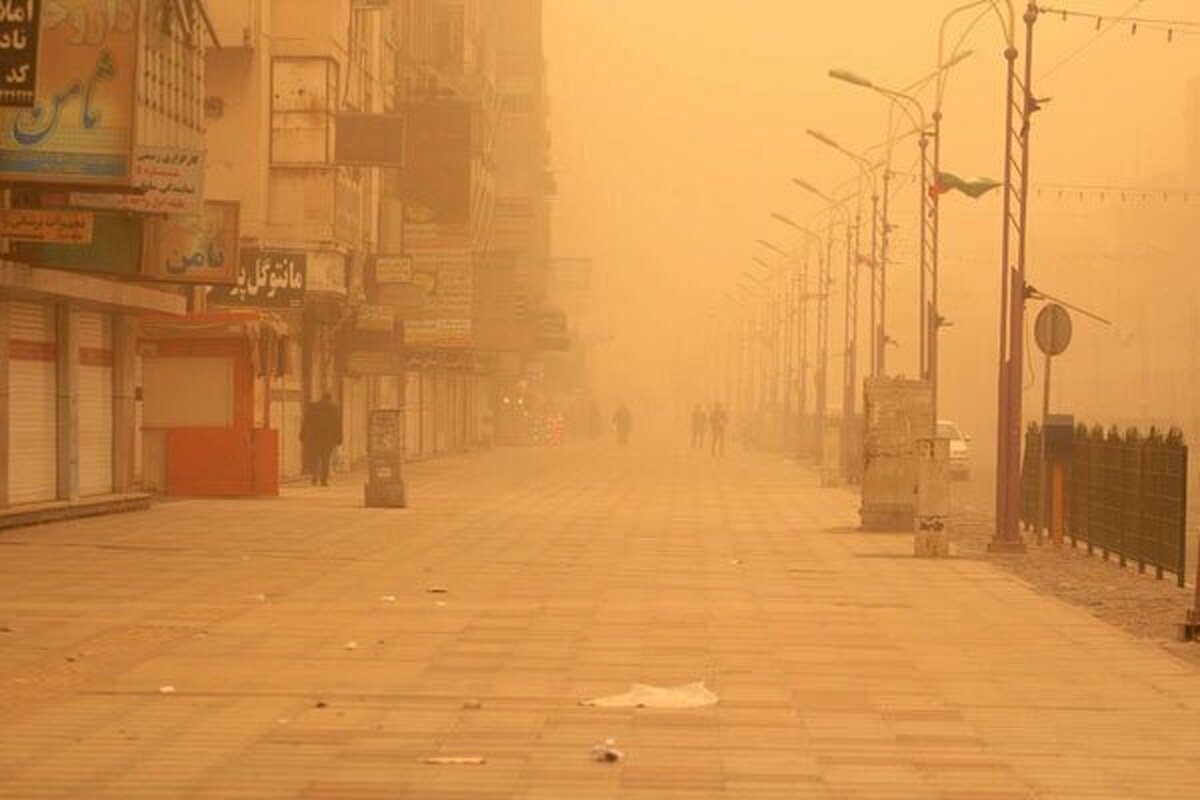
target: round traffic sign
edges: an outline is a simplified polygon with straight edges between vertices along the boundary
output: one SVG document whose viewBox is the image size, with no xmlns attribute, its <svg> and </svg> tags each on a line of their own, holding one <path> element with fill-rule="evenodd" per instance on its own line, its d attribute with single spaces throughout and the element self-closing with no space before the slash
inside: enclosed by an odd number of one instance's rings
<svg viewBox="0 0 1200 800">
<path fill-rule="evenodd" d="M 1038 314 L 1035 324 L 1035 335 L 1036 343 L 1043 353 L 1052 356 L 1057 356 L 1064 352 L 1070 344 L 1072 333 L 1072 324 L 1070 316 L 1065 308 L 1057 304 L 1052 303 L 1045 306 Z"/>
</svg>

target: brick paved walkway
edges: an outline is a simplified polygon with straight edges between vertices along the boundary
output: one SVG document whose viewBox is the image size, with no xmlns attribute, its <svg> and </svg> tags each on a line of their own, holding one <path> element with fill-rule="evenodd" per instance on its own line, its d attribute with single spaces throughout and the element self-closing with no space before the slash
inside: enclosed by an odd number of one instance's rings
<svg viewBox="0 0 1200 800">
<path fill-rule="evenodd" d="M 854 496 L 816 487 L 808 473 L 775 457 L 734 455 L 720 465 L 689 453 L 669 455 L 602 449 L 500 451 L 416 466 L 411 474 L 412 511 L 363 511 L 358 486 L 289 490 L 281 500 L 165 502 L 149 512 L 0 533 L 0 797 L 248 797 L 584 800 L 591 798 L 1053 798 L 1200 798 L 1200 671 L 1061 602 L 1036 594 L 1011 575 L 972 560 L 914 561 L 907 536 L 855 534 Z M 690 712 L 580 708 L 579 698 L 624 691 L 632 681 L 672 684 L 703 680 L 722 698 L 715 707 Z M 628 754 L 622 764 L 593 763 L 588 750 L 609 736 Z M 421 763 L 429 756 L 483 756 L 484 766 L 438 766 Z"/>
</svg>

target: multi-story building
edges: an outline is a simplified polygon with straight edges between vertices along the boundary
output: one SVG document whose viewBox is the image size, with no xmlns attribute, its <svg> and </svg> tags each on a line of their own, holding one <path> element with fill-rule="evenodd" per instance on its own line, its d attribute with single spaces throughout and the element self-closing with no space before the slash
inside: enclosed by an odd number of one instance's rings
<svg viewBox="0 0 1200 800">
<path fill-rule="evenodd" d="M 171 493 L 260 495 L 305 472 L 308 461 L 300 434 L 305 406 L 328 391 L 343 410 L 342 464 L 352 466 L 366 454 L 366 416 L 373 407 L 405 407 L 408 455 L 423 457 L 491 441 L 497 374 L 520 378 L 535 363 L 545 302 L 550 197 L 539 1 L 529 0 L 210 0 L 203 2 L 62 0 L 73 13 L 45 16 L 35 86 L 0 85 L 0 177 L 14 189 L 0 232 L 10 237 L 0 276 L 0 425 L 7 455 L 0 469 L 0 502 L 10 505 L 103 496 L 140 488 Z"/>
<path fill-rule="evenodd" d="M 200 213 L 201 192 L 196 178 L 203 154 L 203 51 L 208 35 L 200 5 L 130 0 L 61 0 L 39 18 L 5 17 L 4 37 L 30 44 L 9 56 L 24 59 L 0 79 L 0 180 L 10 192 L 0 222 L 5 251 L 0 267 L 0 441 L 0 503 L 8 520 L 36 511 L 50 513 L 92 511 L 123 501 L 116 496 L 134 490 L 140 469 L 137 316 L 147 314 L 179 315 L 187 309 L 187 296 L 169 283 L 156 283 L 164 273 L 163 245 L 181 235 L 181 221 Z"/>
</svg>

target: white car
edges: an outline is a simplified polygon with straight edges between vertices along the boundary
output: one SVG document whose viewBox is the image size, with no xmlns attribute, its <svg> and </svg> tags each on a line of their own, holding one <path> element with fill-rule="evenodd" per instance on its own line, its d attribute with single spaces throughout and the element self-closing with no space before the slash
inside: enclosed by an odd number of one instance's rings
<svg viewBox="0 0 1200 800">
<path fill-rule="evenodd" d="M 938 420 L 936 435 L 940 438 L 945 438 L 949 440 L 949 464 L 951 477 L 967 481 L 970 475 L 971 458 L 969 445 L 972 437 L 964 434 L 953 421 L 946 420 Z"/>
</svg>

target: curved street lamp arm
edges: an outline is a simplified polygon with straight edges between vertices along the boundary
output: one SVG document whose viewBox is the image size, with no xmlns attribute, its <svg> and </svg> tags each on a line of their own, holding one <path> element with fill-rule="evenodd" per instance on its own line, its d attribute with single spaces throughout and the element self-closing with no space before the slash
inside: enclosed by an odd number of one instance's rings
<svg viewBox="0 0 1200 800">
<path fill-rule="evenodd" d="M 1011 43 L 1011 36 L 997 5 L 998 0 L 973 0 L 953 9 L 944 16 L 939 26 L 936 79 L 934 114 L 940 113 L 943 103 L 945 88 L 948 77 L 949 66 L 961 59 L 960 54 L 967 38 L 977 25 L 994 12 L 998 16 L 1006 43 Z M 947 60 L 945 45 L 947 31 L 951 21 L 961 13 L 981 7 L 986 5 L 959 36 Z M 1006 0 L 1010 17 L 1010 27 L 1013 16 L 1011 0 Z"/>
</svg>

